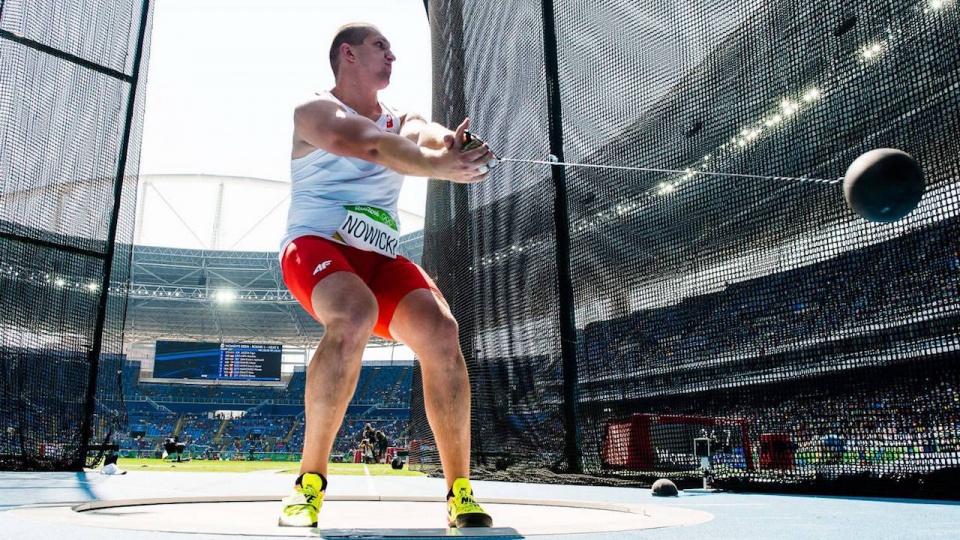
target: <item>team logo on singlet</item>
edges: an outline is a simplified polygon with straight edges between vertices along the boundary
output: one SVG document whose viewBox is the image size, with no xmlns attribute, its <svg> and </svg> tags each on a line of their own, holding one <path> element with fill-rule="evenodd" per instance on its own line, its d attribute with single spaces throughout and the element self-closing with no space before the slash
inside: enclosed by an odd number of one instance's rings
<svg viewBox="0 0 960 540">
<path fill-rule="evenodd" d="M 388 114 L 387 115 L 386 124 L 386 128 L 388 129 L 392 129 L 394 125 L 394 121 L 392 115 Z"/>
<path fill-rule="evenodd" d="M 367 205 L 356 206 L 352 205 L 343 207 L 347 210 L 347 216 L 333 237 L 338 240 L 352 247 L 366 251 L 372 251 L 391 258 L 396 258 L 399 239 L 398 225 L 388 211 L 379 208 Z"/>
</svg>

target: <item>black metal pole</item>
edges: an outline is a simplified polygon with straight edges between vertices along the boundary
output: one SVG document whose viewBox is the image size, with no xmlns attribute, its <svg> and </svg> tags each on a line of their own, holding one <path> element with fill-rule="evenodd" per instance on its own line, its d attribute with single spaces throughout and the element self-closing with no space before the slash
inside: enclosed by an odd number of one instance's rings
<svg viewBox="0 0 960 540">
<path fill-rule="evenodd" d="M 113 78 L 127 82 L 132 82 L 132 77 L 121 72 L 95 63 L 78 56 L 74 55 L 25 37 L 17 35 L 7 30 L 0 30 L 0 39 L 2 39 L 16 43 L 26 47 L 83 67 L 90 70 L 106 75 Z"/>
<path fill-rule="evenodd" d="M 424 253 L 428 242 L 432 245 L 430 261 L 423 261 L 426 266 L 445 273 L 438 276 L 437 282 L 449 302 L 459 326 L 459 341 L 471 381 L 471 410 L 484 409 L 489 394 L 484 386 L 477 384 L 483 369 L 476 343 L 478 310 L 475 277 L 466 272 L 467 263 L 476 252 L 475 244 L 476 230 L 472 225 L 468 186 L 449 182 L 434 182 L 428 189 L 428 202 L 425 214 Z M 428 20 L 432 18 L 429 9 L 433 9 L 432 20 L 444 22 L 440 28 L 431 28 L 432 51 L 434 63 L 433 88 L 444 87 L 446 81 L 465 81 L 467 77 L 463 34 L 464 26 L 462 2 L 425 2 Z M 447 126 L 458 126 L 469 114 L 463 84 L 454 84 L 443 94 L 434 92 L 433 109 L 433 120 Z M 483 432 L 488 426 L 474 421 L 471 425 L 471 458 L 485 455 L 488 438 Z M 429 224 L 438 222 L 445 223 L 442 227 L 428 231 Z M 429 204 L 434 200 L 450 201 L 445 204 Z"/>
<path fill-rule="evenodd" d="M 84 418 L 82 423 L 80 460 L 85 460 L 89 446 L 91 423 L 95 410 L 95 402 L 99 364 L 109 298 L 109 291 L 114 259 L 117 231 L 122 200 L 122 193 L 126 170 L 132 126 L 135 113 L 138 86 L 150 7 L 150 0 L 143 0 L 137 45 L 134 55 L 124 128 L 122 136 L 113 193 L 114 201 L 108 229 L 104 267 L 104 274 L 100 292 L 99 304 L 89 359 L 89 367 L 88 388 Z"/>
<path fill-rule="evenodd" d="M 14 233 L 0 232 L 0 238 L 44 248 L 99 259 L 104 259 L 105 255 L 99 251 L 71 246 L 51 241 L 18 234 Z"/>
<path fill-rule="evenodd" d="M 576 355 L 576 333 L 573 288 L 570 257 L 570 238 L 565 168 L 555 164 L 551 167 L 555 190 L 554 212 L 556 236 L 556 261 L 558 276 L 562 373 L 562 411 L 565 430 L 564 450 L 569 463 L 567 472 L 579 474 L 582 470 L 582 451 L 580 445 L 580 433 L 577 409 L 578 399 L 578 377 Z M 558 50 L 553 0 L 542 0 L 543 20 L 544 53 L 548 110 L 549 137 L 551 154 L 557 157 L 560 162 L 564 162 L 562 118 L 562 110 L 559 75 Z"/>
</svg>

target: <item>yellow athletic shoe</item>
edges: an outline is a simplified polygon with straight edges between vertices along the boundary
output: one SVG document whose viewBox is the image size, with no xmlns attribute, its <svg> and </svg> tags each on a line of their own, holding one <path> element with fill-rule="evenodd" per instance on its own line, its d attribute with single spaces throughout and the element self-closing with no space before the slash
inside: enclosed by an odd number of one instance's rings
<svg viewBox="0 0 960 540">
<path fill-rule="evenodd" d="M 298 480 L 293 493 L 289 496 L 283 499 L 283 507 L 279 519 L 279 526 L 298 527 L 316 527 L 319 513 L 325 493 L 326 481 L 321 475 L 313 473 L 304 473 Z"/>
<path fill-rule="evenodd" d="M 492 527 L 492 519 L 474 499 L 468 478 L 456 478 L 447 500 L 447 514 L 449 527 L 463 528 L 476 527 Z"/>
</svg>

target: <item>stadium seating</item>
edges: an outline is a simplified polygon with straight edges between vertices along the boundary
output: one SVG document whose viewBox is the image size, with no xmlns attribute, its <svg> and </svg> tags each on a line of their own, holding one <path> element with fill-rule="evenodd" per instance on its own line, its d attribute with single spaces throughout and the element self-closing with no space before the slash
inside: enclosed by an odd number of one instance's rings
<svg viewBox="0 0 960 540">
<path fill-rule="evenodd" d="M 122 380 L 124 398 L 130 421 L 127 429 L 115 437 L 124 453 L 140 455 L 159 455 L 164 439 L 174 437 L 185 444 L 189 454 L 198 457 L 226 459 L 298 459 L 303 445 L 303 406 L 306 378 L 305 370 L 295 371 L 285 386 L 198 385 L 175 382 L 139 382 L 140 362 L 128 361 L 123 365 Z M 356 392 L 336 441 L 333 455 L 338 459 L 353 452 L 359 442 L 364 425 L 370 423 L 385 433 L 392 444 L 402 444 L 408 420 L 413 367 L 409 365 L 364 365 Z M 243 415 L 225 415 L 216 411 L 243 411 Z"/>
</svg>

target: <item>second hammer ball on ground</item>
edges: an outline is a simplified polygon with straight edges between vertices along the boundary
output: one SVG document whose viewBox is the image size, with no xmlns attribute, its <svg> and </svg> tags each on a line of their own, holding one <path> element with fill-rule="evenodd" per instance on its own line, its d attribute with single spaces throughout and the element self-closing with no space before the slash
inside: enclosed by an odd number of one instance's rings
<svg viewBox="0 0 960 540">
<path fill-rule="evenodd" d="M 664 497 L 674 497 L 679 495 L 677 486 L 669 479 L 661 478 L 654 483 L 651 489 L 651 493 L 653 496 Z"/>
</svg>

